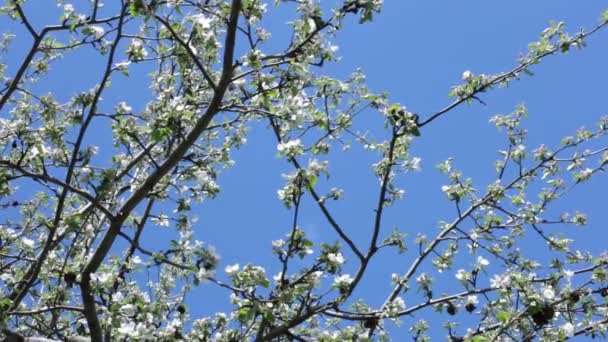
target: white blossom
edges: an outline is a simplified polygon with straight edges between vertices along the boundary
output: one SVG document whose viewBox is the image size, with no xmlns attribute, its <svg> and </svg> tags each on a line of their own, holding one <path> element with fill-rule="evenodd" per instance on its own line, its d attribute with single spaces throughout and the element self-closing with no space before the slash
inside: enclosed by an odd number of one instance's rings
<svg viewBox="0 0 608 342">
<path fill-rule="evenodd" d="M 395 284 L 397 284 L 401 282 L 401 277 L 396 273 L 392 273 L 391 276 L 391 282 Z"/>
<path fill-rule="evenodd" d="M 211 24 L 212 22 L 211 18 L 202 14 L 197 14 L 192 17 L 193 23 L 198 27 L 202 29 L 207 30 L 211 28 Z"/>
<path fill-rule="evenodd" d="M 92 274 L 91 275 L 91 279 L 94 281 L 96 281 L 102 284 L 106 284 L 110 282 L 113 278 L 111 274 L 109 273 L 94 273 Z"/>
<path fill-rule="evenodd" d="M 575 327 L 572 323 L 568 322 L 566 322 L 561 328 L 564 333 L 567 337 L 573 337 L 575 332 Z"/>
<path fill-rule="evenodd" d="M 119 292 L 114 293 L 111 298 L 112 302 L 117 303 L 118 303 L 122 302 L 125 298 L 122 292 L 121 291 L 117 291 Z"/>
<path fill-rule="evenodd" d="M 338 252 L 339 253 L 331 253 L 327 254 L 327 258 L 330 263 L 336 266 L 342 265 L 345 261 L 345 259 L 342 254 Z"/>
<path fill-rule="evenodd" d="M 471 296 L 467 296 L 466 300 L 466 304 L 473 304 L 475 305 L 479 303 L 479 300 L 477 296 L 475 295 L 469 295 Z"/>
<path fill-rule="evenodd" d="M 344 288 L 348 286 L 352 283 L 354 279 L 348 274 L 342 274 L 344 275 L 336 276 L 334 279 L 334 287 L 340 288 Z"/>
<path fill-rule="evenodd" d="M 282 154 L 288 155 L 292 155 L 301 154 L 303 146 L 301 140 L 299 139 L 294 139 L 296 140 L 291 140 L 287 142 L 282 142 L 277 145 L 277 150 Z"/>
<path fill-rule="evenodd" d="M 202 266 L 199 270 L 199 271 L 197 274 L 197 278 L 201 280 L 205 280 L 213 276 L 214 274 L 213 270 L 209 270 L 203 267 Z"/>
<path fill-rule="evenodd" d="M 570 282 L 572 278 L 575 274 L 573 271 L 569 270 L 565 270 L 563 271 L 564 277 L 568 282 Z"/>
<path fill-rule="evenodd" d="M 237 262 L 236 264 L 226 266 L 225 271 L 228 275 L 233 276 L 237 274 L 240 268 L 240 266 Z"/>
<path fill-rule="evenodd" d="M 490 280 L 491 287 L 496 288 L 503 288 L 507 287 L 510 283 L 511 279 L 510 275 L 506 274 L 508 275 L 496 275 L 492 278 Z"/>
<path fill-rule="evenodd" d="M 393 301 L 389 302 L 385 308 L 384 313 L 387 317 L 393 317 L 397 316 L 400 312 L 401 311 L 405 309 L 405 303 L 402 297 L 396 297 Z"/>
<path fill-rule="evenodd" d="M 482 266 L 487 266 L 489 265 L 489 261 L 481 256 L 478 256 L 477 261 L 477 265 Z"/>
<path fill-rule="evenodd" d="M 0 281 L 7 283 L 7 282 L 11 282 L 15 279 L 14 278 L 11 274 L 7 273 L 4 273 L 0 274 Z"/>
<path fill-rule="evenodd" d="M 169 227 L 170 223 L 169 218 L 167 215 L 163 214 L 159 215 L 159 216 L 151 218 L 151 220 L 153 223 L 162 227 Z"/>
<path fill-rule="evenodd" d="M 68 16 L 72 14 L 75 10 L 73 5 L 68 3 L 68 4 L 63 5 L 63 10 L 65 15 Z"/>
<path fill-rule="evenodd" d="M 456 276 L 456 279 L 463 281 L 467 280 L 469 276 L 467 272 L 463 269 L 459 269 L 456 273 L 455 278 Z"/>
<path fill-rule="evenodd" d="M 280 272 L 278 273 L 273 276 L 273 280 L 278 283 L 281 279 L 283 276 L 283 272 Z"/>
<path fill-rule="evenodd" d="M 130 114 L 132 110 L 132 107 L 128 106 L 126 102 L 122 101 L 123 102 L 120 102 L 116 108 L 116 112 L 119 114 Z"/>
<path fill-rule="evenodd" d="M 100 39 L 105 34 L 105 30 L 102 27 L 98 26 L 90 26 L 89 29 L 90 33 L 92 33 L 96 39 Z"/>
<path fill-rule="evenodd" d="M 134 316 L 136 312 L 136 308 L 135 305 L 131 304 L 126 304 L 122 306 L 121 306 L 120 310 L 124 315 L 128 317 L 132 317 Z"/>
<path fill-rule="evenodd" d="M 27 238 L 23 238 L 22 241 L 23 244 L 28 247 L 31 248 L 34 246 L 34 241 L 31 239 Z"/>
<path fill-rule="evenodd" d="M 554 289 L 550 286 L 546 286 L 548 287 L 544 287 L 542 291 L 543 297 L 547 299 L 548 300 L 553 300 L 555 297 L 555 293 Z"/>
</svg>

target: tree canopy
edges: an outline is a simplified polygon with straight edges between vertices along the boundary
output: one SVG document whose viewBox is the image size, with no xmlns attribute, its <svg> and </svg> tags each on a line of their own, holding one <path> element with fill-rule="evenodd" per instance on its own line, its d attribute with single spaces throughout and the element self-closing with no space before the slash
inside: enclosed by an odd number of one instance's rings
<svg viewBox="0 0 608 342">
<path fill-rule="evenodd" d="M 5 341 L 386 341 L 393 335 L 426 342 L 437 328 L 452 341 L 561 341 L 577 336 L 604 337 L 608 328 L 608 253 L 580 250 L 566 227 L 587 225 L 587 215 L 576 208 L 556 213 L 555 202 L 602 173 L 608 161 L 608 117 L 599 117 L 594 127 L 575 129 L 559 142 L 529 143 L 525 121 L 529 110 L 522 104 L 489 120 L 506 137 L 489 183 L 474 182 L 451 157 L 435 165 L 443 177 L 442 198 L 453 208 L 451 217 L 437 217 L 438 229 L 412 227 L 406 216 L 387 219 L 389 212 L 403 210 L 404 180 L 425 176 L 434 165 L 426 165 L 414 148 L 430 127 L 443 120 L 459 120 L 451 114 L 460 107 L 485 105 L 486 93 L 531 75 L 533 67 L 547 59 L 586 47 L 586 42 L 608 26 L 608 11 L 598 14 L 601 20 L 580 31 L 568 32 L 563 22 L 552 22 L 508 70 L 488 75 L 464 69 L 459 83 L 449 90 L 450 103 L 431 113 L 420 112 L 367 85 L 362 69 L 343 78 L 326 71 L 340 59 L 336 42 L 345 27 L 382 20 L 383 0 L 227 0 L 131 0 L 87 2 L 4 0 L 0 12 L 7 29 L 0 40 L 0 148 L 0 326 Z M 223 173 L 230 173 L 254 128 L 274 142 L 273 157 L 289 168 L 281 177 L 281 187 L 273 190 L 282 207 L 268 245 L 246 247 L 273 256 L 273 265 L 260 265 L 246 260 L 222 265 L 219 251 L 206 242 L 199 211 L 221 194 Z M 345 224 L 351 190 L 337 185 L 330 162 L 347 159 L 366 161 L 373 189 L 365 195 L 373 200 L 366 221 L 354 226 Z M 73 58 L 91 62 L 78 83 L 63 82 L 54 69 Z M 198 297 L 211 288 L 220 289 L 226 304 L 224 313 L 201 310 Z M 322 242 L 302 227 L 304 213 L 320 217 L 333 238 Z M 380 303 L 358 289 L 367 281 L 373 281 Z M 388 271 L 391 279 L 374 279 L 374 267 Z M 16 58 L 14 44 L 31 44 Z M 246 182 L 257 182 L 254 171 Z"/>
</svg>

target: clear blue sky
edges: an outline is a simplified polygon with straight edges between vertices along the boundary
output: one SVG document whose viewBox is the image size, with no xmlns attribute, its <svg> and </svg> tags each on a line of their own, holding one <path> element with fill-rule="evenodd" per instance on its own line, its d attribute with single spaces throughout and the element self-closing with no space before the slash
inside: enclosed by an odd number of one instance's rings
<svg viewBox="0 0 608 342">
<path fill-rule="evenodd" d="M 605 1 L 534 0 L 490 1 L 418 1 L 386 0 L 383 12 L 370 24 L 362 25 L 350 20 L 338 37 L 340 62 L 328 66 L 321 72 L 336 76 L 344 76 L 360 66 L 367 75 L 369 87 L 376 91 L 389 91 L 391 101 L 400 102 L 423 117 L 447 105 L 450 101 L 447 96 L 451 86 L 459 83 L 463 70 L 489 74 L 509 70 L 515 65 L 519 53 L 526 51 L 528 42 L 534 41 L 551 20 L 566 21 L 569 33 L 595 26 L 600 15 L 607 5 Z M 452 206 L 446 202 L 439 188 L 447 181 L 433 166 L 449 157 L 454 157 L 455 165 L 474 180 L 476 189 L 484 189 L 494 176 L 494 162 L 507 140 L 487 121 L 495 114 L 511 112 L 518 103 L 525 103 L 531 113 L 525 124 L 529 129 L 529 144 L 555 146 L 563 136 L 571 134 L 580 126 L 594 126 L 601 115 L 607 114 L 606 81 L 608 77 L 608 32 L 602 32 L 588 40 L 588 47 L 582 51 L 574 50 L 568 55 L 551 57 L 532 69 L 535 75 L 513 83 L 506 89 L 497 89 L 481 96 L 487 105 L 476 104 L 461 107 L 425 128 L 413 148 L 413 154 L 422 157 L 423 172 L 402 178 L 406 193 L 405 199 L 387 212 L 383 232 L 387 233 L 396 225 L 414 237 L 417 232 L 436 233 L 437 221 L 449 221 L 456 215 Z M 233 155 L 237 165 L 222 174 L 219 180 L 223 190 L 217 199 L 206 201 L 198 210 L 197 238 L 215 246 L 222 257 L 219 274 L 227 264 L 252 263 L 264 266 L 272 276 L 279 270 L 279 264 L 271 254 L 270 241 L 284 236 L 289 230 L 291 215 L 277 199 L 276 192 L 282 185 L 281 174 L 291 170 L 287 163 L 276 157 L 276 141 L 265 125 L 257 125 L 251 132 L 246 146 Z M 324 185 L 345 188 L 346 200 L 330 205 L 339 222 L 361 244 L 370 236 L 378 183 L 372 174 L 370 165 L 378 156 L 363 153 L 357 146 L 347 153 L 333 156 L 330 162 L 331 177 Z M 599 252 L 605 249 L 605 224 L 608 214 L 602 201 L 608 182 L 605 177 L 598 177 L 561 200 L 557 210 L 577 208 L 589 213 L 589 228 L 572 233 L 580 237 L 577 246 Z M 380 305 L 390 291 L 390 273 L 403 273 L 411 260 L 412 254 L 401 256 L 385 253 L 375 261 L 356 295 L 373 305 Z M 97 77 L 89 78 L 82 72 L 92 65 L 100 66 L 100 59 L 75 57 L 54 65 L 50 78 L 39 86 L 68 97 L 73 89 L 88 89 Z M 228 309 L 228 292 L 204 284 L 190 295 L 192 317 Z M 133 81 L 115 84 L 114 93 L 105 98 L 108 108 L 123 99 L 141 108 L 147 99 L 148 85 L 142 82 L 144 71 L 134 70 Z M 318 243 L 337 239 L 318 210 L 308 201 L 304 207 L 300 226 Z M 17 52 L 9 54 L 9 75 L 22 55 L 18 51 L 30 43 L 25 39 L 16 41 Z M 282 16 L 277 19 L 267 17 L 270 27 L 278 29 L 284 27 L 286 19 Z M 369 110 L 364 116 L 371 126 L 376 125 L 381 116 Z M 159 244 L 152 226 L 145 238 L 150 247 Z M 405 316 L 403 326 L 396 336 L 404 334 L 414 320 Z M 43 21 L 46 14 L 29 4 L 30 12 Z M 434 339 L 443 340 L 446 332 L 438 328 L 433 334 Z M 2 20 L 1 31 L 18 30 Z M 406 304 L 414 305 L 413 299 L 406 298 Z M 108 139 L 100 136 L 91 139 Z"/>
</svg>

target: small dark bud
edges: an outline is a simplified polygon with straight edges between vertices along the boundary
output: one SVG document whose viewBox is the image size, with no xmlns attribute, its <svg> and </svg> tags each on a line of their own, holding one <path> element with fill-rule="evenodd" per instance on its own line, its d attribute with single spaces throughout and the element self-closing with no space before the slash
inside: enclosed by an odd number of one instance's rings
<svg viewBox="0 0 608 342">
<path fill-rule="evenodd" d="M 447 313 L 453 316 L 454 315 L 457 313 L 457 308 L 453 303 L 449 302 L 448 301 L 446 309 Z"/>
<path fill-rule="evenodd" d="M 472 313 L 476 308 L 475 304 L 471 303 L 467 303 L 469 304 L 466 304 L 465 308 L 467 312 Z"/>
<path fill-rule="evenodd" d="M 573 303 L 577 303 L 580 299 L 580 294 L 577 292 L 571 292 L 569 296 L 569 300 Z"/>
<path fill-rule="evenodd" d="M 66 273 L 65 273 L 63 278 L 68 288 L 72 288 L 73 285 L 76 280 L 76 274 L 72 272 L 68 272 Z"/>
<path fill-rule="evenodd" d="M 547 322 L 544 317 L 544 316 L 541 311 L 537 312 L 534 312 L 531 316 L 532 319 L 537 326 L 542 326 L 546 324 Z"/>
<path fill-rule="evenodd" d="M 531 312 L 531 317 L 534 322 L 537 326 L 541 327 L 549 323 L 553 318 L 555 314 L 554 308 L 550 305 L 546 305 L 542 307 L 535 307 L 528 310 Z"/>
<path fill-rule="evenodd" d="M 378 326 L 379 322 L 380 321 L 376 318 L 371 318 L 367 319 L 362 322 L 362 326 L 367 329 L 374 329 Z"/>
</svg>

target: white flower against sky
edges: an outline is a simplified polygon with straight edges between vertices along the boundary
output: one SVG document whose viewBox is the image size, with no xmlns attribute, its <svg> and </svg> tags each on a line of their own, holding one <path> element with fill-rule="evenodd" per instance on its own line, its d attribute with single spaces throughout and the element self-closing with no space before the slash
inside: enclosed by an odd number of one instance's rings
<svg viewBox="0 0 608 342">
<path fill-rule="evenodd" d="M 318 2 L 315 0 L 303 0 L 302 2 L 301 0 L 298 10 L 304 14 L 305 15 L 309 15 L 307 16 L 313 15 L 318 7 Z"/>
<path fill-rule="evenodd" d="M 105 30 L 102 27 L 98 26 L 90 26 L 89 29 L 96 39 L 100 39 L 105 34 Z"/>
<path fill-rule="evenodd" d="M 206 184 L 213 181 L 213 180 L 211 177 L 205 170 L 201 169 L 197 169 L 193 174 L 196 178 L 199 184 Z"/>
<path fill-rule="evenodd" d="M 345 261 L 345 259 L 342 254 L 338 252 L 339 253 L 329 253 L 327 256 L 328 261 L 332 264 L 335 265 L 342 265 Z"/>
<path fill-rule="evenodd" d="M 548 300 L 553 300 L 555 297 L 555 293 L 554 289 L 550 286 L 546 286 L 548 287 L 544 287 L 542 291 L 543 297 Z"/>
<path fill-rule="evenodd" d="M 206 16 L 203 14 L 197 14 L 192 17 L 193 23 L 198 27 L 206 30 L 210 28 L 211 28 L 211 23 L 212 21 L 210 17 Z"/>
<path fill-rule="evenodd" d="M 130 44 L 126 51 L 131 60 L 135 60 L 136 61 L 144 59 L 148 54 L 147 50 L 145 48 L 143 41 L 140 39 L 133 39 Z"/>
<path fill-rule="evenodd" d="M 468 279 L 468 273 L 463 269 L 459 269 L 456 273 L 455 278 L 456 276 L 456 279 L 463 281 Z"/>
<path fill-rule="evenodd" d="M 160 215 L 151 219 L 151 220 L 153 223 L 162 227 L 169 227 L 170 223 L 169 218 L 167 215 L 163 214 Z"/>
<path fill-rule="evenodd" d="M 479 300 L 477 296 L 475 295 L 471 295 L 466 298 L 466 304 L 473 304 L 475 305 L 479 303 Z"/>
<path fill-rule="evenodd" d="M 282 142 L 277 145 L 277 150 L 280 152 L 284 152 L 289 153 L 290 151 L 294 151 L 302 148 L 302 144 L 300 139 L 294 139 L 296 140 L 291 140 L 287 142 Z"/>
<path fill-rule="evenodd" d="M 66 4 L 63 6 L 63 10 L 66 16 L 68 16 L 72 14 L 75 10 L 73 5 L 71 4 Z"/>
<path fill-rule="evenodd" d="M 116 109 L 117 113 L 120 114 L 130 114 L 132 110 L 132 107 L 128 106 L 126 102 L 123 101 L 119 103 Z"/>
<path fill-rule="evenodd" d="M 128 321 L 123 321 L 118 331 L 121 334 L 129 337 L 135 340 L 140 340 L 140 339 L 148 336 L 150 332 L 148 327 L 147 329 L 144 323 L 140 322 L 136 324 L 131 320 L 126 320 Z"/>
<path fill-rule="evenodd" d="M 578 179 L 582 181 L 585 180 L 589 179 L 593 173 L 593 169 L 589 168 L 587 168 L 579 172 Z"/>
<path fill-rule="evenodd" d="M 481 256 L 478 256 L 477 261 L 477 265 L 482 266 L 487 266 L 489 265 L 489 261 Z"/>
<path fill-rule="evenodd" d="M 28 238 L 23 238 L 22 241 L 23 244 L 28 247 L 32 248 L 34 245 L 34 241 Z"/>
<path fill-rule="evenodd" d="M 281 239 L 276 240 L 272 241 L 272 245 L 273 249 L 281 249 L 286 244 L 285 240 Z"/>
<path fill-rule="evenodd" d="M 7 282 L 9 282 L 13 280 L 13 276 L 11 274 L 7 273 L 3 273 L 1 274 L 0 275 L 0 281 Z"/>
<path fill-rule="evenodd" d="M 389 302 L 385 308 L 385 310 L 384 314 L 389 317 L 396 317 L 399 313 L 401 311 L 405 309 L 405 303 L 402 297 L 396 297 L 393 301 Z"/>
<path fill-rule="evenodd" d="M 422 274 L 416 278 L 417 283 L 418 283 L 422 286 L 427 286 L 431 284 L 431 278 L 425 273 Z"/>
<path fill-rule="evenodd" d="M 395 284 L 396 284 L 400 283 L 401 279 L 401 277 L 396 273 L 392 273 L 391 276 L 391 282 Z"/>
<path fill-rule="evenodd" d="M 119 292 L 114 293 L 111 298 L 112 302 L 117 303 L 118 303 L 122 302 L 125 298 L 122 292 L 118 291 Z"/>
<path fill-rule="evenodd" d="M 114 64 L 114 68 L 119 71 L 123 72 L 127 70 L 128 67 L 131 63 L 131 61 L 122 61 L 124 62 L 119 62 Z"/>
<path fill-rule="evenodd" d="M 126 304 L 122 306 L 121 306 L 120 310 L 124 315 L 128 317 L 132 317 L 134 316 L 136 312 L 136 308 L 135 305 L 131 304 Z"/>
<path fill-rule="evenodd" d="M 494 277 L 490 279 L 490 281 L 491 287 L 496 288 L 503 288 L 507 287 L 510 283 L 511 279 L 510 275 L 495 275 Z"/>
<path fill-rule="evenodd" d="M 103 284 L 108 282 L 113 279 L 110 273 L 95 273 L 91 274 L 91 279 L 94 281 L 96 281 Z"/>
<path fill-rule="evenodd" d="M 563 271 L 565 279 L 569 282 L 570 282 L 572 278 L 575 274 L 573 271 L 569 270 L 565 270 Z"/>
<path fill-rule="evenodd" d="M 207 269 L 203 267 L 202 266 L 197 274 L 197 278 L 200 280 L 205 280 L 213 276 L 214 275 L 214 271 L 212 270 L 207 270 Z"/>
<path fill-rule="evenodd" d="M 562 330 L 567 337 L 573 337 L 575 332 L 575 327 L 572 323 L 568 322 L 561 326 L 561 328 Z"/>
<path fill-rule="evenodd" d="M 320 281 L 323 276 L 323 272 L 321 271 L 315 271 L 308 278 L 313 287 L 317 287 L 320 285 Z"/>
<path fill-rule="evenodd" d="M 256 30 L 256 34 L 260 40 L 264 41 L 271 37 L 271 33 L 267 31 L 260 27 L 257 27 Z"/>
<path fill-rule="evenodd" d="M 125 322 L 119 327 L 118 332 L 123 335 L 134 337 L 135 333 L 136 326 L 134 322 L 130 321 L 129 322 Z"/>
<path fill-rule="evenodd" d="M 415 157 L 411 159 L 410 164 L 410 168 L 414 171 L 418 172 L 421 171 L 421 158 L 417 157 Z"/>
<path fill-rule="evenodd" d="M 405 307 L 405 303 L 402 297 L 396 297 L 394 301 L 392 302 L 396 305 L 395 306 L 399 308 L 399 310 L 403 310 Z"/>
<path fill-rule="evenodd" d="M 334 286 L 338 288 L 344 288 L 351 284 L 352 283 L 354 279 L 348 274 L 342 274 L 344 275 L 336 276 L 334 279 Z"/>
<path fill-rule="evenodd" d="M 226 266 L 225 271 L 228 275 L 233 276 L 237 274 L 240 268 L 240 266 L 237 262 L 236 264 Z"/>
<path fill-rule="evenodd" d="M 469 70 L 467 70 L 462 73 L 462 80 L 467 82 L 471 81 L 473 77 L 473 73 Z"/>
<path fill-rule="evenodd" d="M 38 144 L 40 145 L 35 145 L 30 151 L 29 157 L 32 159 L 33 159 L 40 156 L 43 157 L 50 153 L 50 151 L 43 145 L 42 145 Z"/>
</svg>

